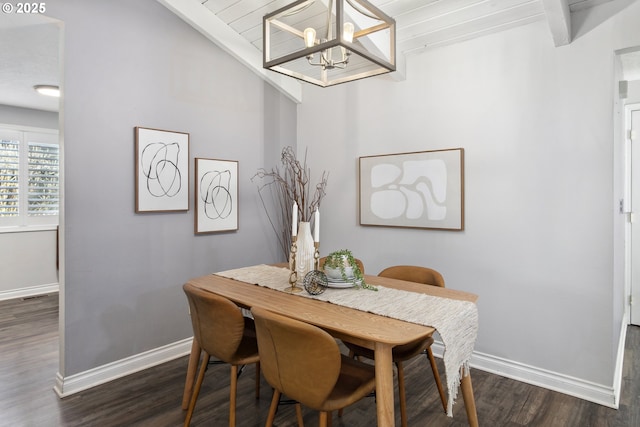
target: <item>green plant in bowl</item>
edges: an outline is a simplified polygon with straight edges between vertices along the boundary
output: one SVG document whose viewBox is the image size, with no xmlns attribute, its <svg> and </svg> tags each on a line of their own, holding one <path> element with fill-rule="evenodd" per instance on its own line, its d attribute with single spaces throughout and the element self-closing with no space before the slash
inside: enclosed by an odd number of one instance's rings
<svg viewBox="0 0 640 427">
<path fill-rule="evenodd" d="M 344 249 L 332 252 L 326 257 L 323 269 L 328 278 L 341 279 L 346 282 L 353 282 L 354 286 L 377 291 L 377 289 L 373 286 L 366 284 L 363 274 L 351 251 L 347 249 Z"/>
</svg>

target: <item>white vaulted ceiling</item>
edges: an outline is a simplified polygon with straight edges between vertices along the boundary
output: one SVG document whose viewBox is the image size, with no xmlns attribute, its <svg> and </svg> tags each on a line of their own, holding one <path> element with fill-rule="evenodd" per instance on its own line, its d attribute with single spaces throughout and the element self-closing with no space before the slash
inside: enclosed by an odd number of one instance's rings
<svg viewBox="0 0 640 427">
<path fill-rule="evenodd" d="M 462 41 L 542 20 L 548 23 L 549 31 L 549 42 L 559 46 L 569 44 L 571 40 L 571 14 L 613 0 L 370 0 L 368 1 L 396 20 L 398 67 L 395 78 L 403 78 L 403 59 L 408 55 L 419 54 L 429 49 Z M 293 0 L 158 0 L 221 47 L 278 87 L 294 99 L 299 100 L 300 84 L 293 80 L 262 69 L 262 20 L 263 16 L 293 2 Z"/>
<path fill-rule="evenodd" d="M 549 28 L 548 43 L 559 47 L 572 42 L 571 16 L 577 12 L 587 10 L 599 5 L 622 0 L 368 0 L 396 20 L 398 71 L 390 76 L 402 80 L 404 73 L 404 57 L 418 55 L 430 49 L 455 43 L 538 21 L 544 21 Z M 157 0 L 212 41 L 297 102 L 301 102 L 301 84 L 296 80 L 262 68 L 262 16 L 293 2 L 293 0 Z M 58 56 L 57 38 L 52 36 L 54 25 L 46 22 L 31 23 L 23 28 L 9 19 L 12 15 L 5 15 L 0 21 L 0 104 L 19 106 L 53 111 L 58 109 L 56 101 L 35 95 L 32 88 L 36 84 L 58 84 Z"/>
</svg>

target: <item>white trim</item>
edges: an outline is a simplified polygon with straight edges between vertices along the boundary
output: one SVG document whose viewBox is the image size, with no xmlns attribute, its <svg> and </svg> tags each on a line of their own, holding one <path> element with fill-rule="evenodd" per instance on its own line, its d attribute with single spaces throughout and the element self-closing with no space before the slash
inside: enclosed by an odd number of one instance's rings
<svg viewBox="0 0 640 427">
<path fill-rule="evenodd" d="M 627 307 L 621 323 L 621 328 L 616 359 L 613 382 L 613 389 L 615 406 L 616 410 L 619 406 L 621 391 L 623 371 L 626 337 L 629 321 L 629 311 Z"/>
<path fill-rule="evenodd" d="M 59 397 L 63 398 L 82 391 L 111 381 L 178 358 L 190 354 L 193 338 L 189 338 L 154 349 L 116 361 L 76 374 L 64 377 L 59 373 L 56 374 L 56 383 L 53 389 Z"/>
<path fill-rule="evenodd" d="M 619 402 L 626 335 L 626 325 L 623 324 L 619 342 L 614 381 L 614 386 L 607 386 L 538 368 L 482 353 L 474 352 L 471 362 L 472 368 L 484 371 L 572 396 L 608 407 L 618 409 Z M 64 378 L 60 373 L 56 374 L 56 382 L 54 390 L 58 396 L 62 398 L 111 381 L 190 354 L 192 342 L 192 337 L 177 342 L 76 374 Z M 438 357 L 442 357 L 444 346 L 437 341 L 432 347 L 434 354 Z"/>
<path fill-rule="evenodd" d="M 56 224 L 49 225 L 32 225 L 14 226 L 0 227 L 0 234 L 5 233 L 21 233 L 32 232 L 51 231 L 55 231 L 59 225 Z"/>
<path fill-rule="evenodd" d="M 471 367 L 476 369 L 562 393 L 611 408 L 618 409 L 620 390 L 611 386 L 607 386 L 527 365 L 483 353 L 474 352 L 471 361 Z M 443 344 L 437 342 L 432 345 L 433 354 L 442 358 Z M 622 370 L 621 366 L 622 361 L 619 357 L 616 373 L 620 370 L 620 375 Z M 621 353 L 624 354 L 624 346 Z"/>
<path fill-rule="evenodd" d="M 12 299 L 29 297 L 41 295 L 45 295 L 59 292 L 59 283 L 50 283 L 52 284 L 47 284 L 30 287 L 21 288 L 3 291 L 0 291 L 0 301 Z"/>
</svg>

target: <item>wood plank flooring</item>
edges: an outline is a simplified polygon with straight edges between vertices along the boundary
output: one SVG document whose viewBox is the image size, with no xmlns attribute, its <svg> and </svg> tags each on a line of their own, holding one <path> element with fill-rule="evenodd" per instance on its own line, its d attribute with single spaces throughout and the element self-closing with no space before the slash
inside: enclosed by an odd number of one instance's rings
<svg viewBox="0 0 640 427">
<path fill-rule="evenodd" d="M 181 399 L 187 362 L 185 357 L 59 400 L 53 390 L 54 381 L 58 366 L 58 312 L 57 295 L 21 300 L 0 301 L 0 427 L 111 426 L 181 426 L 185 415 L 181 408 Z M 640 427 L 640 327 L 628 327 L 620 409 L 616 410 L 544 389 L 472 369 L 472 376 L 480 425 L 486 427 L 538 426 L 543 427 Z M 454 405 L 454 418 L 448 418 L 443 412 L 427 361 L 422 358 L 417 358 L 406 365 L 409 426 L 467 426 L 462 398 Z M 191 426 L 226 426 L 228 422 L 228 396 L 229 368 L 225 365 L 212 365 L 208 370 Z M 249 367 L 239 379 L 238 406 L 238 427 L 256 427 L 264 425 L 271 396 L 270 386 L 263 380 L 260 400 L 255 400 L 253 393 L 255 370 Z M 346 410 L 341 419 L 334 414 L 333 425 L 339 427 L 369 427 L 375 425 L 375 398 L 366 398 Z M 293 405 L 281 405 L 275 421 L 278 427 L 295 426 L 295 413 Z M 317 413 L 304 409 L 305 425 L 317 426 Z M 400 424 L 398 407 L 396 409 L 396 424 Z"/>
</svg>

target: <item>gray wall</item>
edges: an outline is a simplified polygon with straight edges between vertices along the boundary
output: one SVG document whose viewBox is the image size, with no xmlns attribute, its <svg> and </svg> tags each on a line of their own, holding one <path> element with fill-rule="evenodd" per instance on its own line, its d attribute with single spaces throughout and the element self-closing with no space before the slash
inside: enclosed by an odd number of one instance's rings
<svg viewBox="0 0 640 427">
<path fill-rule="evenodd" d="M 56 112 L 52 112 L 12 106 L 4 105 L 0 105 L 0 125 L 5 124 L 18 125 L 51 129 L 58 129 L 58 115 Z"/>
<path fill-rule="evenodd" d="M 297 139 L 299 153 L 309 148 L 309 162 L 315 174 L 326 168 L 330 173 L 328 194 L 323 204 L 322 253 L 349 246 L 373 274 L 390 264 L 410 263 L 434 266 L 443 272 L 449 287 L 478 293 L 481 321 L 477 352 L 603 385 L 611 386 L 621 319 L 620 288 L 613 257 L 617 227 L 613 134 L 614 50 L 640 44 L 640 4 L 636 4 L 606 22 L 577 16 L 578 36 L 570 46 L 555 48 L 544 21 L 408 58 L 406 82 L 375 78 L 327 89 L 305 86 L 304 103 L 298 107 Z M 191 336 L 181 284 L 190 277 L 245 264 L 276 261 L 280 256 L 249 179 L 258 167 L 275 165 L 281 146 L 296 143 L 296 107 L 154 1 L 57 1 L 46 3 L 51 15 L 64 21 L 65 244 L 66 252 L 64 375 L 70 375 Z M 133 126 L 143 126 L 191 132 L 191 156 L 240 160 L 241 219 L 239 232 L 194 237 L 193 212 L 173 214 L 133 214 Z M 452 232 L 360 227 L 357 220 L 357 160 L 358 156 L 464 146 L 466 152 L 466 231 Z M 332 138 L 324 137 L 329 122 Z"/>
<path fill-rule="evenodd" d="M 640 2 L 610 19 L 598 19 L 601 8 L 573 17 L 579 36 L 568 46 L 555 48 L 545 21 L 408 57 L 406 81 L 395 82 L 388 78 L 374 78 L 326 89 L 305 86 L 303 103 L 298 108 L 298 152 L 308 149 L 312 171 L 330 171 L 327 196 L 322 205 L 321 255 L 346 246 L 364 261 L 367 272 L 375 274 L 392 264 L 414 264 L 434 267 L 443 273 L 448 286 L 479 294 L 480 331 L 475 351 L 528 366 L 611 388 L 622 318 L 623 283 L 613 278 L 624 276 L 614 271 L 614 234 L 622 225 L 622 215 L 617 215 L 617 201 L 623 194 L 614 194 L 614 157 L 622 154 L 614 148 L 613 109 L 614 85 L 614 50 L 640 44 Z M 459 232 L 358 226 L 358 156 L 452 148 L 465 148 L 465 231 Z M 332 138 L 325 138 L 328 122 Z"/>
<path fill-rule="evenodd" d="M 56 262 L 56 248 L 57 242 L 55 229 L 24 232 L 4 232 L 0 233 L 0 288 L 0 300 L 21 297 L 49 292 L 58 286 L 58 278 Z"/>
<path fill-rule="evenodd" d="M 129 1 L 65 0 L 46 3 L 51 16 L 64 22 L 64 110 L 63 114 L 65 191 L 64 218 L 65 261 L 64 358 L 61 375 L 68 376 L 192 336 L 182 284 L 190 278 L 237 266 L 281 261 L 272 231 L 266 226 L 254 184 L 249 180 L 259 167 L 275 165 L 281 146 L 295 145 L 296 106 L 155 1 Z M 134 214 L 134 130 L 135 125 L 190 133 L 190 167 L 194 157 L 239 160 L 239 231 L 219 234 L 194 236 L 194 201 L 188 213 Z M 193 173 L 189 191 L 193 193 Z"/>
</svg>

